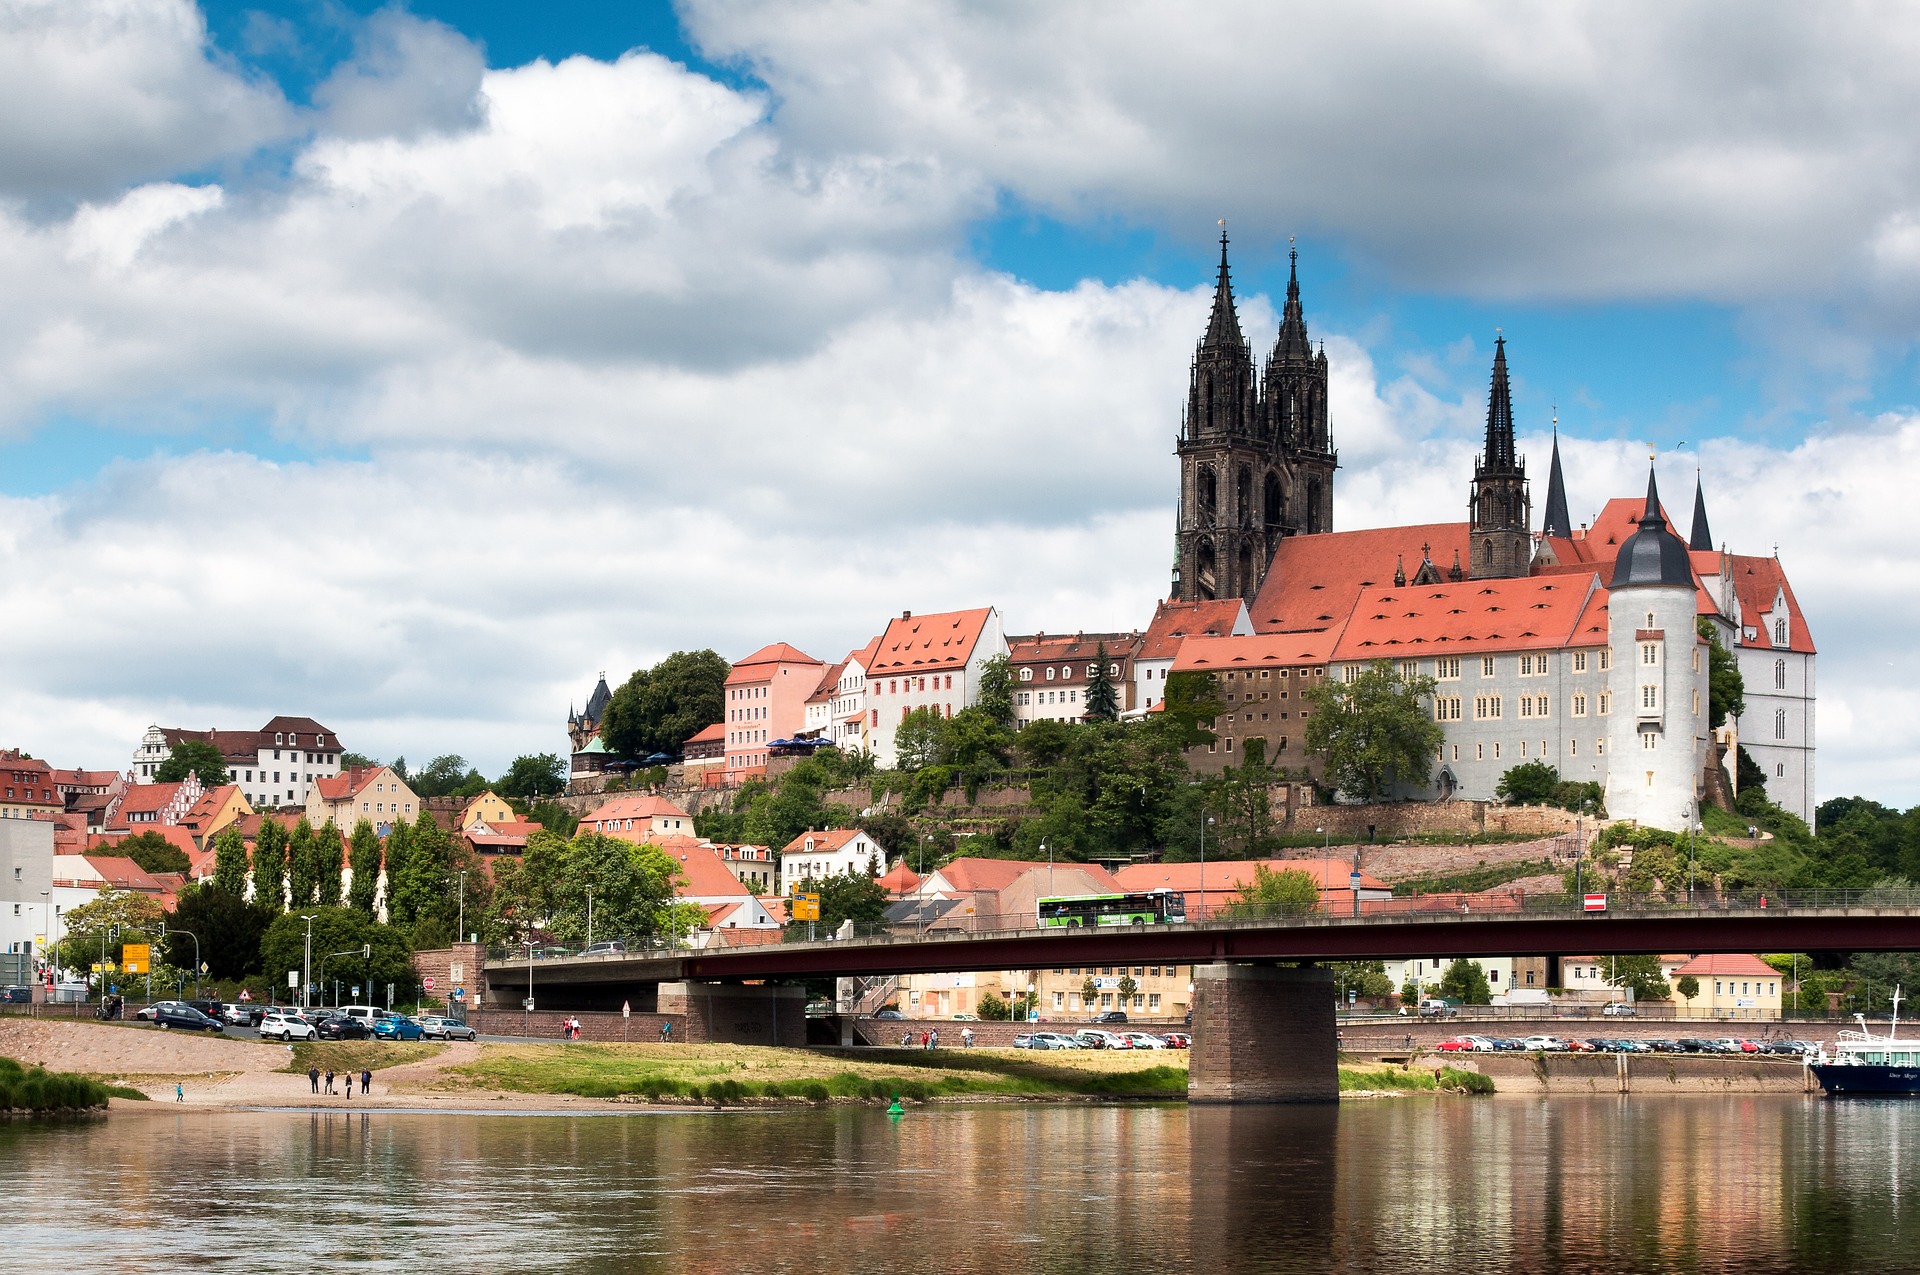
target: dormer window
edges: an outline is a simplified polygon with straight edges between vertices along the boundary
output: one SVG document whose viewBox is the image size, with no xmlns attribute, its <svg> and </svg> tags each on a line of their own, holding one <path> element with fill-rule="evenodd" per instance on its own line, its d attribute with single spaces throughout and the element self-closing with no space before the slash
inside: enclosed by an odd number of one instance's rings
<svg viewBox="0 0 1920 1275">
<path fill-rule="evenodd" d="M 285 742 L 283 733 L 276 733 L 276 746 L 283 746 Z"/>
<path fill-rule="evenodd" d="M 1788 641 L 1788 625 L 1786 619 L 1776 619 L 1774 629 L 1774 641 L 1776 645 L 1786 645 Z"/>
</svg>

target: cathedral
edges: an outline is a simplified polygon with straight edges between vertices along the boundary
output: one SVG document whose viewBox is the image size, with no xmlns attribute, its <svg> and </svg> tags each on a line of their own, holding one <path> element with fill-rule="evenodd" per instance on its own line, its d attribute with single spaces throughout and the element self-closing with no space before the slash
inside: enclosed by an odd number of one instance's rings
<svg viewBox="0 0 1920 1275">
<path fill-rule="evenodd" d="M 1467 484 L 1463 521 L 1334 532 L 1327 356 L 1309 344 L 1294 252 L 1279 332 L 1258 379 L 1236 312 L 1224 237 L 1209 323 L 1194 355 L 1178 450 L 1181 472 L 1171 604 L 1235 603 L 1251 636 L 1187 638 L 1174 668 L 1224 668 L 1228 679 L 1259 679 L 1257 709 L 1230 712 L 1221 725 L 1222 758 L 1259 736 L 1272 762 L 1304 767 L 1302 711 L 1284 688 L 1307 676 L 1349 679 L 1378 659 L 1439 684 L 1432 708 L 1447 738 L 1428 783 L 1401 796 L 1491 799 L 1505 770 L 1524 761 L 1549 761 L 1566 778 L 1600 783 L 1611 815 L 1673 828 L 1697 818 L 1701 801 L 1724 800 L 1738 770 L 1766 783 L 1770 799 L 1810 822 L 1814 811 L 1815 645 L 1778 556 L 1735 555 L 1710 534 L 1703 481 L 1697 474 L 1690 525 L 1669 516 L 1650 471 L 1645 495 L 1608 498 L 1589 521 L 1574 524 L 1555 426 L 1543 520 L 1536 531 L 1526 459 L 1518 453 L 1505 336 L 1495 339 L 1483 439 Z M 1710 642 L 1732 650 L 1745 682 L 1745 710 L 1723 724 L 1708 719 Z"/>
</svg>

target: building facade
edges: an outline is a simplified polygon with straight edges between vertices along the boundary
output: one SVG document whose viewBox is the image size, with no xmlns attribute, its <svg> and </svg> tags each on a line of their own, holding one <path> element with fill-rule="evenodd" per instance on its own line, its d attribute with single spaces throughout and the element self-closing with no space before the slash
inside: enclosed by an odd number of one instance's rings
<svg viewBox="0 0 1920 1275">
<path fill-rule="evenodd" d="M 276 716 L 258 731 L 201 731 L 150 726 L 133 758 L 130 777 L 136 784 L 149 784 L 176 744 L 192 739 L 212 743 L 220 752 L 228 768 L 230 781 L 238 784 L 250 804 L 259 809 L 304 806 L 313 781 L 339 773 L 342 747 L 335 733 L 308 717 Z"/>
<path fill-rule="evenodd" d="M 868 746 L 881 768 L 896 766 L 895 738 L 900 723 L 915 709 L 932 709 L 947 718 L 978 700 L 981 676 L 989 659 L 1008 654 L 1000 613 L 992 607 L 917 616 L 908 611 L 889 623 L 874 648 L 874 656 L 867 673 Z"/>
<path fill-rule="evenodd" d="M 1135 690 L 1133 659 L 1142 635 L 1135 633 L 1037 635 L 1007 638 L 1009 659 L 1015 679 L 1014 714 L 1016 731 L 1034 720 L 1078 721 L 1087 715 L 1087 691 L 1094 678 L 1099 656 L 1104 652 L 1108 679 L 1114 694 L 1116 713 L 1125 713 L 1133 707 Z"/>
<path fill-rule="evenodd" d="M 734 663 L 725 683 L 726 771 L 729 783 L 764 775 L 771 741 L 790 738 L 805 729 L 807 702 L 819 684 L 824 663 L 787 644 L 775 642 Z"/>
</svg>

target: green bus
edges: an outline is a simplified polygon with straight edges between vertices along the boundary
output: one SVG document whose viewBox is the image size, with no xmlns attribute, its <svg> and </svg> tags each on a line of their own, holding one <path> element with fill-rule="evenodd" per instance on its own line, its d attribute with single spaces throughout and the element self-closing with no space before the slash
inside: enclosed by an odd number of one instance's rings
<svg viewBox="0 0 1920 1275">
<path fill-rule="evenodd" d="M 1162 888 L 1140 893 L 1042 897 L 1037 902 L 1038 925 L 1043 928 L 1064 928 L 1179 923 L 1186 921 L 1184 896 L 1181 892 Z"/>
</svg>

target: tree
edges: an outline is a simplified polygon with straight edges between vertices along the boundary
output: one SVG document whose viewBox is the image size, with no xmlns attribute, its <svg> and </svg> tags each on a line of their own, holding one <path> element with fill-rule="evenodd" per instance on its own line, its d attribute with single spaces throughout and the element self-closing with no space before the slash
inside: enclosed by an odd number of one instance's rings
<svg viewBox="0 0 1920 1275">
<path fill-rule="evenodd" d="M 1109 672 L 1109 658 L 1104 642 L 1097 643 L 1094 669 L 1086 690 L 1086 716 L 1095 720 L 1116 721 L 1119 714 L 1119 700 Z"/>
<path fill-rule="evenodd" d="M 286 906 L 287 854 L 288 833 L 284 825 L 272 816 L 266 816 L 262 821 L 256 834 L 253 861 L 255 899 L 276 912 L 284 910 Z"/>
<path fill-rule="evenodd" d="M 540 824 L 546 829 L 564 838 L 572 838 L 580 819 L 557 802 L 541 801 L 530 805 L 526 813 L 529 820 Z"/>
<path fill-rule="evenodd" d="M 349 840 L 349 862 L 351 877 L 347 905 L 370 917 L 374 916 L 381 859 L 381 842 L 370 821 L 363 818 L 356 822 Z"/>
<path fill-rule="evenodd" d="M 1220 914 L 1226 917 L 1249 918 L 1308 915 L 1318 910 L 1321 900 L 1320 884 L 1312 874 L 1298 869 L 1274 870 L 1256 863 L 1253 879 L 1239 886 L 1237 900 L 1224 908 Z"/>
<path fill-rule="evenodd" d="M 1531 761 L 1507 769 L 1496 785 L 1496 796 L 1505 802 L 1532 805 L 1546 804 L 1553 800 L 1562 781 L 1557 768 L 1545 761 Z"/>
<path fill-rule="evenodd" d="M 55 959 L 60 966 L 84 969 L 101 960 L 116 963 L 121 959 L 119 945 L 151 942 L 165 922 L 166 912 L 154 898 L 137 892 L 115 890 L 109 887 L 104 889 L 90 902 L 68 909 L 61 917 L 64 931 Z"/>
<path fill-rule="evenodd" d="M 1012 1015 L 1012 1008 L 1007 1000 L 991 990 L 982 995 L 978 1002 L 977 1007 L 980 1018 L 985 1021 L 1008 1021 Z"/>
<path fill-rule="evenodd" d="M 188 886 L 180 895 L 168 928 L 166 959 L 170 965 L 192 969 L 196 951 L 194 940 L 173 932 L 179 930 L 198 938 L 198 956 L 214 979 L 237 979 L 258 971 L 263 937 L 275 917 L 271 909 L 244 899 L 240 894 L 210 883 Z"/>
<path fill-rule="evenodd" d="M 393 866 L 388 866 L 388 923 L 409 930 L 423 913 L 430 911 L 435 903 L 446 901 L 450 896 L 452 847 L 447 833 L 424 810 L 414 822 L 408 835 L 406 856 L 396 875 Z M 396 833 L 402 823 L 395 823 Z"/>
<path fill-rule="evenodd" d="M 1386 975 L 1384 961 L 1333 962 L 1331 967 L 1335 977 L 1336 993 L 1341 1002 L 1347 1001 L 1349 991 L 1359 1000 L 1380 1001 L 1391 995 L 1393 990 L 1390 978 Z"/>
<path fill-rule="evenodd" d="M 336 824 L 331 819 L 313 833 L 318 903 L 330 907 L 342 905 L 343 859 L 344 847 L 341 834 Z"/>
<path fill-rule="evenodd" d="M 1015 746 L 1025 764 L 1034 769 L 1045 769 L 1054 765 L 1064 756 L 1070 744 L 1071 728 L 1064 723 L 1053 719 L 1041 719 L 1030 722 L 1016 737 Z"/>
<path fill-rule="evenodd" d="M 1122 1007 L 1129 1005 L 1139 985 L 1130 974 L 1123 974 L 1116 985 L 1116 990 L 1120 998 L 1119 1002 Z"/>
<path fill-rule="evenodd" d="M 1681 976 L 1674 984 L 1674 989 L 1679 996 L 1690 1002 L 1697 998 L 1700 994 L 1700 985 L 1696 977 L 1690 974 Z"/>
<path fill-rule="evenodd" d="M 815 879 L 810 883 L 811 891 L 819 894 L 821 915 L 816 932 L 834 933 L 849 920 L 853 922 L 855 935 L 871 934 L 882 927 L 889 900 L 884 888 L 875 879 L 864 872 L 849 868 L 841 873 Z M 807 922 L 789 922 L 789 933 L 806 933 Z"/>
<path fill-rule="evenodd" d="M 599 735 L 611 751 L 623 757 L 643 757 L 657 752 L 677 755 L 688 738 L 725 717 L 725 682 L 731 667 L 712 650 L 674 652 L 650 669 L 638 670 L 613 693 L 602 716 Z"/>
<path fill-rule="evenodd" d="M 1211 728 L 1213 722 L 1225 709 L 1213 674 L 1178 670 L 1167 677 L 1159 713 L 1150 715 L 1150 720 L 1159 721 L 1168 732 L 1174 745 L 1181 750 L 1214 742 L 1216 737 Z"/>
<path fill-rule="evenodd" d="M 1218 780 L 1211 786 L 1210 803 L 1220 816 L 1219 832 L 1223 843 L 1232 845 L 1242 858 L 1254 858 L 1269 847 L 1273 839 L 1274 823 L 1271 804 L 1271 787 L 1277 776 L 1264 759 L 1265 739 L 1253 736 L 1242 741 L 1242 763 L 1236 767 L 1226 767 Z"/>
<path fill-rule="evenodd" d="M 1456 958 L 1443 974 L 1438 987 L 1440 997 L 1467 1005 L 1489 1005 L 1492 999 L 1490 986 L 1481 964 L 1464 958 Z"/>
<path fill-rule="evenodd" d="M 188 739 L 174 745 L 167 758 L 160 763 L 153 776 L 155 782 L 176 783 L 184 781 L 190 773 L 197 775 L 204 788 L 213 788 L 228 784 L 231 778 L 224 759 L 218 748 L 209 741 L 197 739 Z"/>
<path fill-rule="evenodd" d="M 943 762 L 948 723 L 937 707 L 928 706 L 907 711 L 895 734 L 896 769 L 906 773 Z"/>
<path fill-rule="evenodd" d="M 147 873 L 185 873 L 190 867 L 189 858 L 180 848 L 156 831 L 147 830 L 122 839 L 110 847 L 115 854 L 130 859 Z"/>
<path fill-rule="evenodd" d="M 449 754 L 435 758 L 424 768 L 408 780 L 409 785 L 421 800 L 456 795 L 462 787 L 477 780 L 480 786 L 472 795 L 485 788 L 485 780 L 459 755 Z"/>
<path fill-rule="evenodd" d="M 344 988 L 360 984 L 371 1001 L 373 986 L 395 983 L 396 999 L 410 999 L 417 983 L 405 934 L 394 926 L 384 925 L 351 908 L 321 907 L 303 915 L 312 916 L 312 976 L 318 984 L 324 964 L 327 985 L 319 990 L 323 999 L 330 999 L 336 979 Z M 287 913 L 272 920 L 260 944 L 261 967 L 272 982 L 279 983 L 288 971 L 301 971 L 305 968 L 307 925 L 301 914 Z M 370 958 L 361 956 L 363 947 L 372 949 Z"/>
<path fill-rule="evenodd" d="M 524 802 L 555 795 L 563 791 L 567 780 L 568 768 L 565 760 L 553 753 L 518 756 L 495 786 L 500 795 L 511 800 Z"/>
<path fill-rule="evenodd" d="M 1650 955 L 1613 956 L 1607 959 L 1608 981 L 1611 985 L 1629 989 L 1636 1000 L 1668 1000 L 1673 992 L 1666 980 L 1657 956 Z"/>
<path fill-rule="evenodd" d="M 975 705 L 991 722 L 1005 730 L 1012 731 L 1015 722 L 1014 701 L 1016 679 L 1010 658 L 1004 654 L 991 657 L 982 667 L 979 684 L 979 690 Z"/>
<path fill-rule="evenodd" d="M 237 823 L 230 823 L 214 837 L 215 869 L 212 883 L 218 888 L 237 897 L 245 897 L 248 880 L 249 866 L 245 842 Z"/>
<path fill-rule="evenodd" d="M 1098 984 L 1095 978 L 1090 974 L 1083 979 L 1081 986 L 1081 997 L 1083 1007 L 1090 1011 L 1096 1007 L 1098 995 Z"/>
<path fill-rule="evenodd" d="M 1375 660 L 1349 681 L 1330 679 L 1305 693 L 1313 711 L 1306 730 L 1306 748 L 1324 758 L 1326 776 L 1336 789 L 1366 802 L 1385 797 L 1396 783 L 1420 789 L 1427 784 L 1432 763 L 1440 748 L 1444 733 L 1428 708 L 1435 684 L 1431 677 L 1402 677 L 1387 660 Z"/>
<path fill-rule="evenodd" d="M 1734 653 L 1723 644 L 1718 627 L 1710 618 L 1702 617 L 1697 621 L 1699 633 L 1710 640 L 1709 663 L 1709 725 L 1715 728 L 1723 726 L 1729 717 L 1737 717 L 1745 711 L 1744 680 Z"/>
<path fill-rule="evenodd" d="M 290 836 L 288 853 L 289 863 L 289 907 L 297 911 L 313 905 L 318 901 L 319 879 L 321 870 L 317 837 L 308 819 L 303 815 L 297 821 Z"/>
<path fill-rule="evenodd" d="M 357 769 L 371 769 L 380 766 L 378 759 L 352 751 L 346 751 L 341 754 L 339 764 L 342 771 Z M 404 758 L 397 760 L 395 769 L 400 778 L 405 779 Z"/>
</svg>

